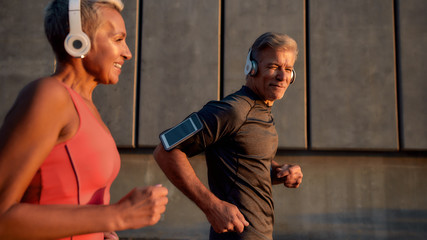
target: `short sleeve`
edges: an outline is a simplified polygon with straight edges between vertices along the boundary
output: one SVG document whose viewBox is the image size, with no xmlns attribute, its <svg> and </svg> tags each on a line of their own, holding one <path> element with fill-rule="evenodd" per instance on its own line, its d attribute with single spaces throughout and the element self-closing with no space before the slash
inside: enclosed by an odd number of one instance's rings
<svg viewBox="0 0 427 240">
<path fill-rule="evenodd" d="M 176 147 L 184 152 L 189 157 L 196 155 L 204 151 L 207 147 L 220 141 L 223 139 L 231 136 L 238 131 L 245 121 L 252 106 L 248 101 L 238 96 L 232 95 L 220 101 L 213 101 L 209 102 L 197 113 L 203 124 L 203 129 L 192 137 L 191 137 Z"/>
</svg>

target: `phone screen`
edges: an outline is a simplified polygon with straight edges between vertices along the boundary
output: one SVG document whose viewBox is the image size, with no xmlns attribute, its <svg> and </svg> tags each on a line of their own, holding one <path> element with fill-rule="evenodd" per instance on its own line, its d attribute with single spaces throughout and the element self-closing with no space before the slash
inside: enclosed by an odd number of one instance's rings
<svg viewBox="0 0 427 240">
<path fill-rule="evenodd" d="M 186 119 L 176 126 L 166 131 L 160 135 L 160 138 L 162 142 L 165 149 L 166 150 L 170 150 L 180 143 L 192 136 L 200 130 L 201 130 L 203 126 L 200 120 L 197 115 L 198 114 L 193 113 L 191 116 Z"/>
</svg>

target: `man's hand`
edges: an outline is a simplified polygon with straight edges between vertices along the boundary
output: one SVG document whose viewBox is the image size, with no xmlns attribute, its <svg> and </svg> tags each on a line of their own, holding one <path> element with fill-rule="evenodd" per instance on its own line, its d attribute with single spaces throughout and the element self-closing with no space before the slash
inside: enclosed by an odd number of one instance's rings
<svg viewBox="0 0 427 240">
<path fill-rule="evenodd" d="M 243 232 L 245 226 L 247 226 L 250 224 L 245 219 L 243 215 L 236 206 L 227 202 L 219 200 L 219 202 L 215 203 L 206 215 L 214 230 L 218 233 L 232 232 L 236 232 L 240 233 Z"/>
<path fill-rule="evenodd" d="M 236 206 L 221 200 L 212 193 L 200 180 L 196 175 L 185 153 L 178 149 L 174 149 L 168 153 L 160 143 L 154 152 L 154 156 L 161 169 L 163 170 L 170 181 L 190 199 L 204 212 L 215 231 L 221 233 L 232 231 L 241 233 L 244 229 L 244 227 L 250 225 Z"/>
<path fill-rule="evenodd" d="M 275 168 L 273 174 L 273 184 L 285 183 L 284 184 L 285 186 L 289 188 L 298 188 L 302 181 L 303 175 L 301 168 L 299 165 L 295 165 L 285 164 L 283 165 Z"/>
</svg>

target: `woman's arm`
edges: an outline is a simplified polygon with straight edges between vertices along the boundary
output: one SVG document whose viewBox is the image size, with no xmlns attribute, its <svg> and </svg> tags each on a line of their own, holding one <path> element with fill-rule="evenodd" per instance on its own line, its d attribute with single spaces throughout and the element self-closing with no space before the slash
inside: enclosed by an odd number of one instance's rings
<svg viewBox="0 0 427 240">
<path fill-rule="evenodd" d="M 4 213 L 14 204 L 19 203 L 27 187 L 37 171 L 54 146 L 61 140 L 74 134 L 79 123 L 78 117 L 76 113 L 72 114 L 75 109 L 66 89 L 57 82 L 42 80 L 38 80 L 28 85 L 19 95 L 13 107 L 8 114 L 0 130 L 0 214 Z"/>
<path fill-rule="evenodd" d="M 153 186 L 145 188 L 136 188 L 117 203 L 113 205 L 40 205 L 20 203 L 13 204 L 7 211 L 3 212 L 0 218 L 0 239 L 55 239 L 75 235 L 98 232 L 108 232 L 139 228 L 147 226 L 153 225 L 159 221 L 162 213 L 165 211 L 167 202 L 167 189 L 161 186 Z"/>
<path fill-rule="evenodd" d="M 94 232 L 104 232 L 136 228 L 154 224 L 160 219 L 160 214 L 164 212 L 167 201 L 167 189 L 159 186 L 142 189 L 135 189 L 115 205 L 107 206 L 45 205 L 22 204 L 20 200 L 36 172 L 55 145 L 68 139 L 74 135 L 77 130 L 79 123 L 78 116 L 67 90 L 58 82 L 46 80 L 34 82 L 22 91 L 0 130 L 0 239 L 53 239 L 68 236 Z"/>
</svg>

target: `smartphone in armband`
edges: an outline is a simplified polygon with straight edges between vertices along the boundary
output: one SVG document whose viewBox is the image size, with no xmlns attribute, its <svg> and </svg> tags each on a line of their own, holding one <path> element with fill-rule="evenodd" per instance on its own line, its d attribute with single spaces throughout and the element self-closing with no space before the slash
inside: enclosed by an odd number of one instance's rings
<svg viewBox="0 0 427 240">
<path fill-rule="evenodd" d="M 196 113 L 192 113 L 190 116 L 176 126 L 163 132 L 159 136 L 165 150 L 170 151 L 171 150 L 184 141 L 193 136 L 198 132 L 203 129 L 203 125 L 201 121 Z"/>
</svg>

